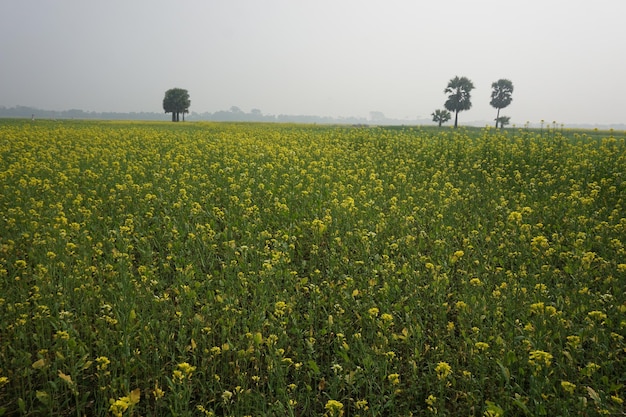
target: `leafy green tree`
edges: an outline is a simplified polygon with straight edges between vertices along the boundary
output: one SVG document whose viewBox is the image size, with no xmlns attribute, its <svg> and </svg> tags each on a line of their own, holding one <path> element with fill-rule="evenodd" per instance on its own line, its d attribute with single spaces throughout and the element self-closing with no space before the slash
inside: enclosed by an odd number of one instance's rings
<svg viewBox="0 0 626 417">
<path fill-rule="evenodd" d="M 508 116 L 499 116 L 496 120 L 496 128 L 497 128 L 499 122 L 501 128 L 503 128 L 510 123 L 510 117 Z"/>
<path fill-rule="evenodd" d="M 434 122 L 438 122 L 439 127 L 441 127 L 442 123 L 445 123 L 451 119 L 451 115 L 449 111 L 445 110 L 439 110 L 439 109 L 430 115 L 434 118 L 432 119 Z"/>
<path fill-rule="evenodd" d="M 466 77 L 459 77 L 457 76 L 450 80 L 444 92 L 449 95 L 444 107 L 448 110 L 455 113 L 455 118 L 454 127 L 458 128 L 458 112 L 468 110 L 471 108 L 471 92 L 474 88 L 473 82 Z"/>
<path fill-rule="evenodd" d="M 496 130 L 498 127 L 499 122 L 501 122 L 499 114 L 501 109 L 507 107 L 512 101 L 512 94 L 514 89 L 513 84 L 510 80 L 506 79 L 501 79 L 496 82 L 492 83 L 492 89 L 490 105 L 497 109 L 496 124 Z"/>
<path fill-rule="evenodd" d="M 172 113 L 172 121 L 177 123 L 180 119 L 180 114 L 183 113 L 183 122 L 184 120 L 184 114 L 189 112 L 190 102 L 189 94 L 187 90 L 179 88 L 174 88 L 166 91 L 163 101 L 163 108 L 166 114 L 168 113 Z"/>
</svg>

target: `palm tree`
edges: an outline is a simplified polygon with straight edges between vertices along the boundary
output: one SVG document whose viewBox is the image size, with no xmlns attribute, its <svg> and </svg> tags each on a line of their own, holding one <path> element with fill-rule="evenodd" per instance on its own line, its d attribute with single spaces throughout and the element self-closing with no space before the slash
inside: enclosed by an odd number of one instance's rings
<svg viewBox="0 0 626 417">
<path fill-rule="evenodd" d="M 454 127 L 458 128 L 458 114 L 460 111 L 469 110 L 471 107 L 471 91 L 474 87 L 472 81 L 465 77 L 461 77 L 455 76 L 448 84 L 444 92 L 449 95 L 444 107 L 448 110 L 455 113 L 455 118 Z"/>
<path fill-rule="evenodd" d="M 510 117 L 508 116 L 500 116 L 496 119 L 496 123 L 499 124 L 502 129 L 507 125 L 510 123 Z M 496 127 L 497 129 L 497 124 Z"/>
<path fill-rule="evenodd" d="M 433 117 L 433 121 L 438 123 L 438 126 L 441 127 L 442 123 L 445 123 L 450 120 L 451 116 L 449 111 L 445 110 L 439 110 L 439 109 L 434 112 L 430 115 Z"/>
<path fill-rule="evenodd" d="M 492 87 L 491 100 L 490 105 L 495 108 L 497 108 L 496 129 L 498 128 L 498 124 L 501 120 L 499 114 L 501 109 L 507 107 L 512 101 L 512 94 L 514 89 L 513 84 L 510 80 L 506 79 L 501 79 L 496 82 L 492 83 Z"/>
<path fill-rule="evenodd" d="M 166 113 L 172 113 L 172 122 L 178 122 L 180 113 L 183 113 L 183 122 L 184 120 L 184 114 L 190 112 L 189 111 L 190 103 L 190 99 L 188 91 L 184 89 L 178 88 L 174 88 L 166 91 L 165 96 L 163 100 L 163 108 Z"/>
</svg>

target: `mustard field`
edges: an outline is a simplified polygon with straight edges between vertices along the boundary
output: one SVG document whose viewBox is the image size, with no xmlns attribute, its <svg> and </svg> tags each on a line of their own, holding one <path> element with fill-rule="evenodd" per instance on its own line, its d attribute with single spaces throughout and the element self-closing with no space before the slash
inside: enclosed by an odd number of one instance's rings
<svg viewBox="0 0 626 417">
<path fill-rule="evenodd" d="M 2 120 L 0 124 L 0 415 L 49 416 L 399 416 L 624 415 L 626 392 L 626 136 L 624 132 L 510 129 L 398 128 L 263 124 L 169 123 Z"/>
</svg>

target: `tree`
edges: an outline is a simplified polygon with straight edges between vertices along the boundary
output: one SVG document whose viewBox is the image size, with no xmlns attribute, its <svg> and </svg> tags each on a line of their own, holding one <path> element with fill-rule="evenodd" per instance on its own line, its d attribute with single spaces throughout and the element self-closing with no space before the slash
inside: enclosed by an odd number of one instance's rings
<svg viewBox="0 0 626 417">
<path fill-rule="evenodd" d="M 430 115 L 433 117 L 433 122 L 438 122 L 439 127 L 441 127 L 442 123 L 446 123 L 450 120 L 451 116 L 450 112 L 446 110 L 436 110 L 435 112 Z"/>
<path fill-rule="evenodd" d="M 499 116 L 496 120 L 496 129 L 499 122 L 501 128 L 503 128 L 510 123 L 510 117 L 508 116 Z"/>
<path fill-rule="evenodd" d="M 499 114 L 501 109 L 507 107 L 512 101 L 512 94 L 514 89 L 513 84 L 510 80 L 506 79 L 501 79 L 496 82 L 492 83 L 492 87 L 491 100 L 490 105 L 497 109 L 496 124 L 496 130 L 498 127 L 499 122 L 501 122 Z"/>
<path fill-rule="evenodd" d="M 189 111 L 190 103 L 190 99 L 188 91 L 184 89 L 178 88 L 174 88 L 166 91 L 163 101 L 163 108 L 166 114 L 168 113 L 172 113 L 172 121 L 177 123 L 180 119 L 180 113 L 183 113 L 183 122 L 184 120 L 184 114 L 190 112 Z"/>
<path fill-rule="evenodd" d="M 458 112 L 468 110 L 471 108 L 471 92 L 474 88 L 472 81 L 465 77 L 461 77 L 455 76 L 448 84 L 444 92 L 449 95 L 444 107 L 448 110 L 455 113 L 455 118 L 454 127 L 458 128 Z"/>
</svg>

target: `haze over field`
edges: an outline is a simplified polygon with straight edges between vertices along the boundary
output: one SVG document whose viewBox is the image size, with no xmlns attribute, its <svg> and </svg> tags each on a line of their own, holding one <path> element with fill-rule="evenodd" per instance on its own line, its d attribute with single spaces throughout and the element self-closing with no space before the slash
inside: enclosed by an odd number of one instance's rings
<svg viewBox="0 0 626 417">
<path fill-rule="evenodd" d="M 374 111 L 396 119 L 430 118 L 432 111 L 443 108 L 446 83 L 457 74 L 473 80 L 472 108 L 460 114 L 459 122 L 492 121 L 497 111 L 489 105 L 492 81 L 508 78 L 514 83 L 513 103 L 500 113 L 511 117 L 511 123 L 540 122 L 611 124 L 626 122 L 626 86 L 621 80 L 626 71 L 624 48 L 626 3 L 621 0 L 535 0 L 507 2 L 493 0 L 430 2 L 407 0 L 320 0 L 314 1 L 268 0 L 191 1 L 177 2 L 154 0 L 87 2 L 77 0 L 3 0 L 0 23 L 0 106 L 30 106 L 49 110 L 80 109 L 99 112 L 162 112 L 163 93 L 172 86 L 189 90 L 192 112 L 213 112 L 237 106 L 247 112 L 258 108 L 265 114 L 305 114 L 338 117 L 368 117 Z"/>
</svg>

